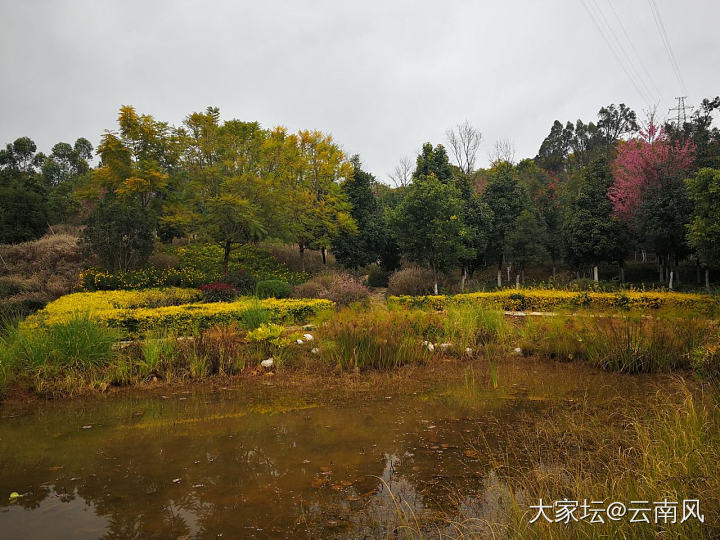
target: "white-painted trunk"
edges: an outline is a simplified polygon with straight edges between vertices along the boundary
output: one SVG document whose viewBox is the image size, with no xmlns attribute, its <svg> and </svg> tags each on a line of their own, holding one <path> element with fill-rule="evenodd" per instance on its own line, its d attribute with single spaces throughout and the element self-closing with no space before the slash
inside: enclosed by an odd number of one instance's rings
<svg viewBox="0 0 720 540">
<path fill-rule="evenodd" d="M 674 272 L 672 271 L 670 271 L 669 282 L 669 290 L 673 290 L 673 284 Z"/>
<path fill-rule="evenodd" d="M 463 268 L 462 270 L 460 288 L 462 293 L 463 292 L 464 292 L 465 283 L 467 275 L 467 271 L 466 268 Z"/>
<path fill-rule="evenodd" d="M 520 274 L 518 274 L 517 273 L 516 278 L 515 288 L 518 289 L 520 288 Z"/>
<path fill-rule="evenodd" d="M 596 283 L 600 282 L 599 281 L 599 275 L 598 266 L 594 266 L 593 269 L 593 278 Z"/>
<path fill-rule="evenodd" d="M 707 292 L 710 292 L 710 285 L 709 274 L 709 270 L 707 267 L 705 270 L 705 287 Z"/>
<path fill-rule="evenodd" d="M 502 273 L 500 269 L 498 269 L 497 274 L 497 287 L 500 288 L 502 287 Z"/>
<path fill-rule="evenodd" d="M 438 285 L 437 281 L 434 281 L 434 294 L 436 295 L 440 294 L 438 292 Z"/>
</svg>

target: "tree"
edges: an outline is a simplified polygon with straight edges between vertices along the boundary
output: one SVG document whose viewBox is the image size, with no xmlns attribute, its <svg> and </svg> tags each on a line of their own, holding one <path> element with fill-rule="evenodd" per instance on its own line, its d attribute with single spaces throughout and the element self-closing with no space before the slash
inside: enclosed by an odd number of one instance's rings
<svg viewBox="0 0 720 540">
<path fill-rule="evenodd" d="M 504 138 L 496 140 L 492 154 L 489 156 L 492 163 L 497 164 L 505 162 L 511 165 L 515 165 L 515 146 L 511 139 Z"/>
<path fill-rule="evenodd" d="M 487 253 L 488 240 L 493 221 L 493 213 L 486 203 L 482 201 L 479 195 L 473 193 L 464 201 L 463 218 L 467 233 L 462 237 L 466 248 L 465 254 L 459 259 L 462 267 L 461 284 L 461 291 L 464 291 L 465 282 L 466 278 L 473 275 L 474 271 L 484 263 Z"/>
<path fill-rule="evenodd" d="M 624 228 L 620 222 L 614 215 L 612 204 L 606 193 L 613 181 L 606 157 L 602 156 L 595 160 L 579 175 L 575 184 L 569 189 L 565 199 L 562 233 L 566 261 L 577 268 L 587 265 L 594 267 L 594 276 L 597 282 L 597 267 L 600 262 L 613 262 L 622 264 L 626 248 L 627 238 Z"/>
<path fill-rule="evenodd" d="M 373 175 L 363 170 L 358 155 L 350 159 L 353 166 L 353 174 L 341 183 L 341 188 L 351 206 L 350 214 L 357 226 L 356 232 L 342 229 L 332 242 L 332 251 L 337 261 L 346 267 L 355 269 L 373 262 L 380 262 L 384 267 L 393 266 L 395 257 L 389 258 L 388 252 L 390 240 L 388 227 L 385 216 L 375 195 L 373 189 L 377 181 Z"/>
<path fill-rule="evenodd" d="M 675 263 L 687 254 L 687 246 L 685 242 L 685 229 L 692 209 L 682 180 L 693 165 L 695 148 L 691 140 L 671 142 L 664 129 L 657 127 L 651 115 L 646 129 L 641 130 L 639 136 L 619 144 L 617 155 L 612 165 L 614 180 L 608 193 L 616 215 L 625 223 L 641 242 L 656 252 L 660 261 L 659 268 L 661 282 L 668 277 L 671 257 L 675 257 Z"/>
<path fill-rule="evenodd" d="M 598 121 L 597 126 L 605 141 L 608 146 L 613 145 L 623 136 L 637 132 L 639 128 L 637 121 L 636 113 L 621 102 L 617 107 L 613 104 L 601 108 L 598 114 Z"/>
<path fill-rule="evenodd" d="M 5 150 L 0 150 L 0 243 L 17 243 L 32 240 L 41 236 L 47 228 L 48 222 L 47 188 L 37 173 L 37 168 L 45 158 L 42 153 L 36 153 L 36 144 L 29 137 L 21 137 L 6 146 Z"/>
<path fill-rule="evenodd" d="M 432 174 L 417 177 L 409 187 L 403 200 L 392 213 L 392 223 L 396 231 L 397 239 L 403 254 L 410 260 L 431 268 L 434 278 L 434 292 L 438 295 L 438 279 L 440 273 L 456 266 L 462 258 L 468 257 L 468 249 L 463 240 L 468 232 L 463 221 L 463 203 L 460 192 L 456 187 L 442 182 Z"/>
<path fill-rule="evenodd" d="M 353 168 L 331 136 L 318 131 L 301 130 L 291 141 L 296 143 L 296 170 L 289 186 L 293 197 L 290 204 L 295 216 L 292 220 L 292 235 L 299 246 L 301 257 L 306 248 L 320 249 L 325 263 L 325 248 L 330 246 L 334 238 L 343 231 L 353 232 L 357 227 L 350 214 L 350 207 L 345 194 L 340 188 L 340 182 L 352 175 Z"/>
<path fill-rule="evenodd" d="M 145 210 L 135 200 L 131 205 L 111 194 L 102 199 L 87 219 L 82 239 L 86 252 L 97 255 L 106 268 L 113 271 L 123 271 L 143 265 L 153 250 L 153 228 L 154 224 Z"/>
<path fill-rule="evenodd" d="M 469 121 L 465 120 L 454 128 L 446 131 L 446 137 L 457 166 L 464 175 L 469 176 L 475 171 L 475 164 L 478 150 L 482 137 L 481 132 L 470 124 Z"/>
<path fill-rule="evenodd" d="M 424 144 L 421 151 L 416 160 L 416 167 L 413 176 L 413 180 L 423 177 L 433 176 L 442 183 L 451 183 L 453 175 L 452 171 L 445 148 L 440 143 L 435 147 L 429 142 Z"/>
<path fill-rule="evenodd" d="M 523 283 L 525 282 L 524 270 L 528 265 L 540 263 L 547 255 L 545 248 L 545 240 L 546 232 L 543 221 L 530 209 L 523 209 L 516 219 L 512 230 L 508 236 L 507 240 L 509 256 L 519 272 L 520 278 Z"/>
<path fill-rule="evenodd" d="M 720 169 L 703 168 L 695 176 L 685 180 L 691 198 L 694 203 L 694 211 L 690 222 L 687 228 L 687 240 L 698 255 L 699 259 L 705 267 L 705 285 L 709 292 L 709 266 L 720 264 Z"/>
<path fill-rule="evenodd" d="M 278 185 L 276 177 L 267 173 L 268 163 L 272 162 L 274 147 L 266 144 L 270 135 L 255 122 L 227 121 L 220 125 L 219 111 L 209 106 L 204 113 L 191 113 L 184 122 L 187 145 L 184 161 L 187 177 L 175 194 L 166 203 L 164 221 L 201 239 L 217 243 L 223 248 L 222 272 L 227 273 L 231 253 L 238 245 L 259 241 L 272 232 L 280 239 L 286 234 L 281 218 L 282 209 L 288 194 Z"/>
<path fill-rule="evenodd" d="M 488 254 L 497 264 L 498 270 L 497 277 L 499 287 L 502 282 L 502 266 L 509 254 L 508 239 L 521 212 L 529 206 L 529 199 L 526 189 L 518 182 L 517 173 L 514 167 L 506 161 L 495 165 L 490 171 L 488 181 L 481 195 L 481 200 L 492 212 L 494 218 L 488 239 Z"/>
</svg>

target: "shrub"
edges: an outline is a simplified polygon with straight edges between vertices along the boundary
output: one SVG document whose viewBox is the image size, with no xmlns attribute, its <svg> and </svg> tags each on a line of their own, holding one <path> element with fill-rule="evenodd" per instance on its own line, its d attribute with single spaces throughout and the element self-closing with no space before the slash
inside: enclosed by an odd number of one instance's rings
<svg viewBox="0 0 720 540">
<path fill-rule="evenodd" d="M 25 299 L 11 300 L 4 300 L 0 305 L 0 319 L 21 319 L 30 315 L 44 308 L 46 304 L 46 302 L 42 300 L 30 298 Z"/>
<path fill-rule="evenodd" d="M 158 269 L 167 269 L 174 268 L 178 267 L 180 263 L 180 259 L 175 255 L 168 253 L 153 253 L 148 259 L 149 265 L 154 267 Z"/>
<path fill-rule="evenodd" d="M 19 279 L 17 279 L 7 276 L 9 277 L 0 277 L 0 298 L 6 298 L 17 294 L 24 291 L 25 289 L 24 283 Z"/>
<path fill-rule="evenodd" d="M 290 296 L 291 290 L 289 283 L 285 281 L 271 279 L 273 280 L 265 280 L 257 282 L 256 290 L 256 294 L 260 299 L 273 298 L 287 298 Z"/>
<path fill-rule="evenodd" d="M 249 330 L 254 330 L 270 321 L 271 317 L 269 311 L 258 302 L 249 307 L 244 311 L 240 313 L 240 319 L 244 327 Z"/>
<path fill-rule="evenodd" d="M 106 326 L 122 329 L 126 336 L 136 336 L 163 329 L 172 331 L 177 334 L 187 334 L 219 324 L 228 324 L 234 321 L 241 322 L 248 327 L 268 321 L 247 313 L 255 308 L 261 308 L 267 311 L 269 321 L 278 323 L 303 321 L 309 317 L 334 310 L 334 302 L 321 299 L 304 300 L 294 299 L 239 299 L 233 302 L 193 303 L 189 300 L 182 301 L 182 297 L 202 294 L 196 289 L 175 289 L 176 293 L 170 297 L 176 305 L 163 305 L 159 307 L 144 307 L 144 305 L 168 301 L 163 290 L 97 292 L 68 295 L 48 304 L 45 309 L 27 318 L 21 325 L 30 328 L 44 327 L 69 320 L 78 312 L 88 311 Z"/>
<path fill-rule="evenodd" d="M 210 371 L 216 373 L 230 373 L 243 370 L 244 365 L 238 362 L 240 355 L 240 348 L 242 344 L 241 335 L 235 323 L 224 325 L 214 325 L 207 329 L 201 336 L 201 340 L 209 366 Z"/>
<path fill-rule="evenodd" d="M 230 272 L 223 280 L 224 282 L 229 284 L 236 288 L 241 294 L 252 294 L 255 290 L 257 283 L 257 279 L 244 270 L 240 269 Z"/>
<path fill-rule="evenodd" d="M 557 316 L 535 317 L 528 317 L 524 324 L 519 331 L 519 346 L 525 354 L 538 356 L 562 361 L 575 360 L 586 358 L 586 348 L 585 338 L 591 339 L 592 335 L 584 336 L 583 325 L 587 322 L 585 318 L 559 315 Z"/>
<path fill-rule="evenodd" d="M 298 298 L 322 298 L 330 300 L 339 305 L 347 305 L 367 299 L 369 295 L 369 290 L 357 281 L 351 274 L 342 273 L 340 274 L 324 274 L 311 279 L 307 282 L 293 287 L 292 296 Z"/>
<path fill-rule="evenodd" d="M 229 284 L 215 282 L 217 283 L 210 283 L 201 285 L 198 287 L 202 294 L 203 301 L 208 302 L 227 302 L 231 301 L 239 295 L 239 292 L 236 288 Z"/>
<path fill-rule="evenodd" d="M 414 296 L 431 294 L 433 291 L 433 280 L 432 271 L 417 267 L 411 267 L 394 272 L 390 276 L 388 282 L 388 294 L 395 295 L 407 295 Z"/>
<path fill-rule="evenodd" d="M 694 351 L 691 357 L 691 364 L 694 371 L 701 377 L 717 385 L 720 385 L 720 345 L 716 343 L 702 345 Z"/>
<path fill-rule="evenodd" d="M 506 310 L 517 310 L 520 304 L 526 310 L 547 312 L 560 309 L 581 307 L 610 310 L 625 309 L 640 311 L 657 310 L 661 309 L 680 310 L 707 315 L 713 315 L 719 312 L 720 304 L 717 296 L 711 295 L 668 292 L 647 292 L 629 291 L 621 294 L 598 292 L 576 292 L 547 289 L 525 289 L 521 290 L 507 289 L 493 292 L 480 292 L 447 296 L 391 296 L 388 300 L 389 304 L 436 309 L 443 309 L 452 303 L 478 303 L 489 307 Z"/>
<path fill-rule="evenodd" d="M 388 287 L 389 278 L 389 274 L 383 270 L 378 266 L 378 265 L 374 264 L 370 266 L 367 279 L 367 283 L 369 287 L 379 288 Z"/>
</svg>

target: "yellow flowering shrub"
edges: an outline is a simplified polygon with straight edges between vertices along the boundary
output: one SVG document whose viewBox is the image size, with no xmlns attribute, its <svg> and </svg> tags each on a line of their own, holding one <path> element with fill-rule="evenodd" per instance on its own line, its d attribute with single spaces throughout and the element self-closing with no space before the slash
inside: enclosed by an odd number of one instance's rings
<svg viewBox="0 0 720 540">
<path fill-rule="evenodd" d="M 61 297 L 24 321 L 22 325 L 33 326 L 51 325 L 69 320 L 77 313 L 84 311 L 108 326 L 121 329 L 126 336 L 135 336 L 158 330 L 171 331 L 180 334 L 218 324 L 225 324 L 242 320 L 242 316 L 249 310 L 266 309 L 271 323 L 280 323 L 301 321 L 322 312 L 334 309 L 334 303 L 328 300 L 312 299 L 270 299 L 240 298 L 232 302 L 198 303 L 199 291 L 191 289 L 150 289 L 135 291 L 101 291 L 90 293 L 77 293 Z"/>
<path fill-rule="evenodd" d="M 681 309 L 708 314 L 718 314 L 720 304 L 715 296 L 702 294 L 667 292 L 648 292 L 630 291 L 613 293 L 605 292 L 579 292 L 545 289 L 510 289 L 491 292 L 481 292 L 448 296 L 391 296 L 388 300 L 388 304 L 442 310 L 450 303 L 461 303 L 466 302 L 479 303 L 490 308 L 512 311 L 551 311 L 564 308 L 623 309 L 643 311 L 662 308 L 673 309 Z"/>
</svg>

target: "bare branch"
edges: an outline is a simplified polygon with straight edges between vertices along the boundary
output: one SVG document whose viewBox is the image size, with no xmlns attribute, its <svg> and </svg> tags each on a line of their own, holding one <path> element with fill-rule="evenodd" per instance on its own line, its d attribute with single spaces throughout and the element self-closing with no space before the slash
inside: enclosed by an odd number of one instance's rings
<svg viewBox="0 0 720 540">
<path fill-rule="evenodd" d="M 489 155 L 490 161 L 494 164 L 504 162 L 506 162 L 512 165 L 515 163 L 515 146 L 513 141 L 509 139 L 504 138 L 496 140 L 493 153 Z"/>
<path fill-rule="evenodd" d="M 393 182 L 395 188 L 408 186 L 412 182 L 413 164 L 410 158 L 404 157 L 391 173 L 387 174 Z"/>
<path fill-rule="evenodd" d="M 469 121 L 465 120 L 454 128 L 446 131 L 446 137 L 456 163 L 464 174 L 469 175 L 474 172 L 477 153 L 482 137 L 481 132 L 470 124 Z"/>
</svg>

